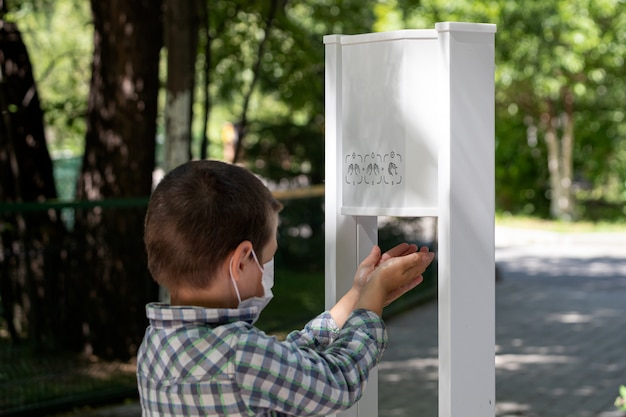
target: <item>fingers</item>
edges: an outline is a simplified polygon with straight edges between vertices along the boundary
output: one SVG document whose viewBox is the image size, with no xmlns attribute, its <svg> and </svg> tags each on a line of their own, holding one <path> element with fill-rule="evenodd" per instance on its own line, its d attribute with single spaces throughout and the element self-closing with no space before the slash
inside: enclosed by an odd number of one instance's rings
<svg viewBox="0 0 626 417">
<path fill-rule="evenodd" d="M 375 267 L 380 261 L 381 259 L 381 250 L 379 246 L 375 245 L 372 248 L 372 249 L 366 258 L 361 262 L 360 267 L 369 266 Z"/>
<path fill-rule="evenodd" d="M 407 260 L 405 263 L 405 268 L 403 272 L 404 275 L 413 276 L 419 275 L 424 272 L 424 271 L 432 261 L 434 258 L 435 254 L 428 251 L 428 248 L 423 247 L 420 251 L 411 256 L 407 256 L 401 259 L 407 258 Z"/>
<path fill-rule="evenodd" d="M 407 255 L 416 252 L 418 247 L 415 244 L 401 243 L 383 254 L 380 261 L 381 263 L 385 261 L 394 257 L 406 256 Z"/>
<path fill-rule="evenodd" d="M 397 245 L 393 248 L 387 251 L 386 254 L 388 254 L 390 258 L 391 257 L 403 256 L 414 252 L 417 250 L 417 245 L 414 244 L 402 243 L 398 245 Z"/>
<path fill-rule="evenodd" d="M 367 308 L 381 315 L 383 307 L 389 304 L 424 281 L 422 274 L 434 258 L 434 253 L 429 252 L 425 246 L 418 251 L 416 245 L 403 244 L 395 247 L 384 255 L 388 259 L 380 264 L 373 265 L 366 263 L 373 261 L 380 253 L 380 248 L 375 248 L 361 264 L 355 278 L 355 285 L 359 286 L 357 293 L 359 297 L 354 308 Z M 380 256 L 379 260 L 384 257 Z"/>
<path fill-rule="evenodd" d="M 382 267 L 383 269 L 392 268 L 391 275 L 400 274 L 396 279 L 401 281 L 411 279 L 420 275 L 432 261 L 434 254 L 429 251 L 428 247 L 424 246 L 420 248 L 415 244 L 401 243 L 381 255 L 381 251 L 379 246 L 375 245 L 368 256 L 360 263 L 357 273 L 357 277 L 363 277 L 370 274 L 376 268 Z M 395 282 L 396 286 L 405 284 L 399 282 Z M 366 282 L 369 278 L 363 280 Z"/>
<path fill-rule="evenodd" d="M 417 286 L 423 282 L 423 276 L 419 275 L 411 280 L 410 282 L 397 288 L 391 292 L 387 294 L 387 298 L 385 302 L 385 306 L 390 304 L 399 298 L 406 293 L 413 289 Z"/>
<path fill-rule="evenodd" d="M 397 257 L 389 260 L 378 267 L 377 272 L 380 274 L 388 293 L 393 293 L 398 289 L 410 284 L 425 271 L 428 266 L 432 261 L 435 254 L 426 250 L 422 250 L 402 257 Z"/>
</svg>

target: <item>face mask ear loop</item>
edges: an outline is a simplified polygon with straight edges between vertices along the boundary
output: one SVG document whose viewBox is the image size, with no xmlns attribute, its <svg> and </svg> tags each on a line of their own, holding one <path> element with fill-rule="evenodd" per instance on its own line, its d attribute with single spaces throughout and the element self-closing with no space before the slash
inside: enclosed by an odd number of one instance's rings
<svg viewBox="0 0 626 417">
<path fill-rule="evenodd" d="M 232 272 L 232 270 L 233 258 L 231 257 L 229 265 L 229 274 L 234 287 L 236 292 L 237 298 L 239 303 L 241 303 L 242 300 L 241 299 L 236 282 L 234 279 Z"/>
<path fill-rule="evenodd" d="M 254 259 L 257 265 L 263 274 L 264 271 L 265 273 L 264 269 L 261 265 L 258 259 L 254 250 L 253 248 L 252 251 L 251 250 Z"/>
</svg>

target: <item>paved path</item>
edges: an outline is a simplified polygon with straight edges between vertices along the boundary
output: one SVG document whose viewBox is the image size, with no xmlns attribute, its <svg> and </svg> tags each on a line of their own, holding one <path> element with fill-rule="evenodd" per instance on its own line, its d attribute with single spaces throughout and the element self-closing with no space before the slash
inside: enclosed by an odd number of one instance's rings
<svg viewBox="0 0 626 417">
<path fill-rule="evenodd" d="M 608 234 L 563 234 L 498 228 L 496 234 L 496 259 L 504 279 L 496 284 L 496 401 L 497 416 L 552 417 L 611 417 L 624 416 L 613 405 L 620 384 L 626 384 L 626 235 Z M 437 353 L 437 304 L 433 302 L 388 321 L 390 345 L 379 368 L 379 415 L 383 417 L 404 416 L 437 417 L 438 366 Z"/>
</svg>

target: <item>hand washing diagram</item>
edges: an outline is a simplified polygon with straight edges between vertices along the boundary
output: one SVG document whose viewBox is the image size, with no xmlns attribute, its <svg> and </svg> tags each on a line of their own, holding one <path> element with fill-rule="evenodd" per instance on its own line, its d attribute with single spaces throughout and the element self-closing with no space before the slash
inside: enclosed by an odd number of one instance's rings
<svg viewBox="0 0 626 417">
<path fill-rule="evenodd" d="M 373 152 L 362 155 L 354 152 L 345 156 L 343 170 L 345 183 L 349 185 L 382 185 L 380 186 L 389 185 L 393 186 L 402 184 L 404 173 L 404 162 L 401 154 L 391 151 L 391 152 L 383 154 Z"/>
</svg>

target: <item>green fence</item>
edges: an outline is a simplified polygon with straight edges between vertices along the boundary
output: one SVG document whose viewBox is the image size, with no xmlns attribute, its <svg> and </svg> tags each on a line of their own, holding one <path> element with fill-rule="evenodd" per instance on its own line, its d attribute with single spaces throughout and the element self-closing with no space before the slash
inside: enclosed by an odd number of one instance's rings
<svg viewBox="0 0 626 417">
<path fill-rule="evenodd" d="M 78 283 L 84 288 L 92 287 L 101 291 L 102 286 L 95 285 L 100 278 L 91 273 L 81 273 L 80 264 L 74 261 L 86 252 L 86 239 L 72 230 L 75 213 L 97 208 L 102 212 L 114 210 L 122 216 L 132 211 L 134 215 L 145 210 L 147 198 L 94 201 L 52 201 L 44 203 L 0 203 L 0 231 L 3 239 L 0 243 L 0 270 L 2 287 L 0 293 L 0 416 L 26 416 L 45 415 L 65 409 L 137 397 L 134 360 L 106 360 L 90 353 L 89 349 L 70 349 L 59 341 L 71 340 L 72 330 L 55 325 L 66 323 L 97 323 L 93 316 L 101 315 L 107 303 L 119 305 L 122 298 L 110 298 L 110 293 L 104 292 L 90 312 L 90 300 L 77 300 L 79 296 L 72 283 Z M 39 213 L 52 211 L 65 214 L 66 230 L 59 238 L 44 243 L 20 237 L 34 234 L 29 220 Z M 43 265 L 47 270 L 43 276 L 49 281 L 35 287 L 27 264 L 46 259 L 47 253 L 62 254 L 62 261 Z M 106 339 L 108 333 L 115 334 L 108 329 L 90 328 L 94 343 Z M 129 241 L 127 235 L 108 243 L 123 252 Z M 15 233 L 16 219 L 22 219 L 22 233 Z M 114 320 L 112 304 L 104 323 Z M 46 291 L 48 296 L 42 304 L 38 291 Z M 80 306 L 82 311 L 72 311 L 68 306 Z M 95 246 L 101 244 L 92 238 Z M 136 310 L 143 310 L 143 306 L 138 306 Z M 56 304 L 51 296 L 59 300 Z M 124 323 L 124 316 L 118 322 Z"/>
</svg>

